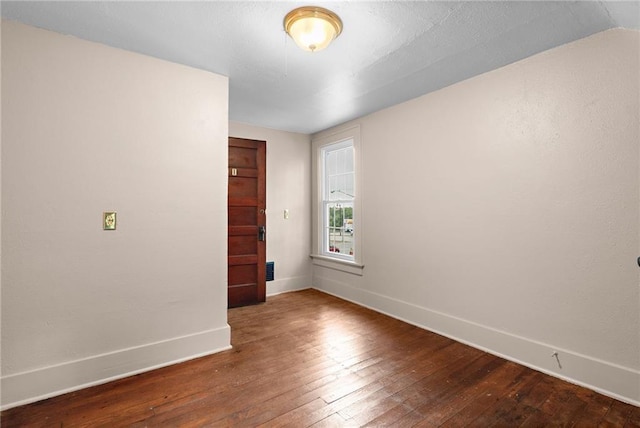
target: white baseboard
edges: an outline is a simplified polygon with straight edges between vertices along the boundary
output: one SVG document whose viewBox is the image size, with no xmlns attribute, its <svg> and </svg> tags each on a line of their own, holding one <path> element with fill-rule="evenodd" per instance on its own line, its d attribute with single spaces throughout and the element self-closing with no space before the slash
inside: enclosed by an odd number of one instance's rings
<svg viewBox="0 0 640 428">
<path fill-rule="evenodd" d="M 188 360 L 230 349 L 230 326 L 227 326 L 154 343 L 90 357 L 30 371 L 4 376 L 0 379 L 2 403 L 0 407 L 3 410 L 65 393 L 100 384 Z"/>
<path fill-rule="evenodd" d="M 314 288 L 398 319 L 495 355 L 578 385 L 583 386 L 613 398 L 640 407 L 640 371 L 625 367 L 543 343 L 491 328 L 422 307 L 325 278 L 315 277 Z M 557 353 L 562 369 L 553 355 L 554 351 Z"/>
<path fill-rule="evenodd" d="M 272 296 L 283 293 L 287 292 L 300 290 L 307 289 L 311 287 L 311 275 L 307 276 L 290 277 L 267 282 L 267 296 Z"/>
</svg>

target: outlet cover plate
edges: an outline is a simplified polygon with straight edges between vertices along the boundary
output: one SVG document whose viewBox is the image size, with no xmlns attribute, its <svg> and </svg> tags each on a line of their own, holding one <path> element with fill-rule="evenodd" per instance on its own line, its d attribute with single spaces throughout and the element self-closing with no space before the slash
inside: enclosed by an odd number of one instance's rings
<svg viewBox="0 0 640 428">
<path fill-rule="evenodd" d="M 103 230 L 116 230 L 116 212 L 103 212 Z"/>
</svg>

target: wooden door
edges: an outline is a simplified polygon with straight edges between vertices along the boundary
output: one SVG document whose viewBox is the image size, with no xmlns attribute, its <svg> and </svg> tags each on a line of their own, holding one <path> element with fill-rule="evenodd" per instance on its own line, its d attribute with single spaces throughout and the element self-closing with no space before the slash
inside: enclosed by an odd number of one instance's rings
<svg viewBox="0 0 640 428">
<path fill-rule="evenodd" d="M 229 153 L 228 218 L 228 307 L 236 307 L 264 302 L 266 297 L 266 217 L 265 213 L 266 203 L 266 142 L 229 137 Z"/>
</svg>

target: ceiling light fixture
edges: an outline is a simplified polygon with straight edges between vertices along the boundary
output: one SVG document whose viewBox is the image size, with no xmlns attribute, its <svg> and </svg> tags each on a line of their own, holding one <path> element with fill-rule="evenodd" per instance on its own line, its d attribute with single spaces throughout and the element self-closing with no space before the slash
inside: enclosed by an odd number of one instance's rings
<svg viewBox="0 0 640 428">
<path fill-rule="evenodd" d="M 291 11 L 284 17 L 284 25 L 285 31 L 289 34 L 299 47 L 307 51 L 316 52 L 326 48 L 342 31 L 342 21 L 337 15 L 329 10 L 320 7 L 310 6 L 304 6 Z"/>
</svg>

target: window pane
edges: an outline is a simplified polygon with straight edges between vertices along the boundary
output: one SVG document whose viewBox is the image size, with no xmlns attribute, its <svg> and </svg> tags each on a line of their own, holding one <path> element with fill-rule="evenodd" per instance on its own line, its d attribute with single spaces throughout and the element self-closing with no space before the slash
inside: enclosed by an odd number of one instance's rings
<svg viewBox="0 0 640 428">
<path fill-rule="evenodd" d="M 347 164 L 349 167 L 350 168 L 349 171 L 352 172 L 354 171 L 354 152 L 353 147 L 350 147 L 348 151 L 347 152 L 347 161 L 346 159 Z"/>
<path fill-rule="evenodd" d="M 353 256 L 354 229 L 353 220 L 353 203 L 347 202 L 336 203 L 334 202 L 328 202 L 325 211 L 327 219 L 327 226 L 325 230 L 325 240 L 326 246 L 325 251 L 346 256 Z"/>
<path fill-rule="evenodd" d="M 354 197 L 354 177 L 353 166 L 347 163 L 350 159 L 352 162 L 352 156 L 346 156 L 344 149 L 328 152 L 326 165 L 327 171 L 325 183 L 325 199 L 332 200 L 345 199 L 350 199 Z"/>
<path fill-rule="evenodd" d="M 330 200 L 341 199 L 339 198 L 340 194 L 336 195 L 336 193 L 339 188 L 338 181 L 338 177 L 334 175 L 329 177 L 329 192 L 328 199 Z"/>
</svg>

